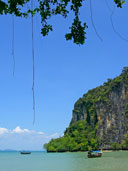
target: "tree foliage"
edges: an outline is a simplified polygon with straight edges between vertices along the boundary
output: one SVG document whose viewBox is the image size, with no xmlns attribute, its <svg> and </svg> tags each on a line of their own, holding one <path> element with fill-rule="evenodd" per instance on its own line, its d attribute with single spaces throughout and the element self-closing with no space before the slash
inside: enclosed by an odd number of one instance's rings
<svg viewBox="0 0 128 171">
<path fill-rule="evenodd" d="M 77 151 L 86 151 L 90 149 L 90 148 L 96 150 L 98 147 L 98 138 L 96 136 L 96 129 L 92 130 L 91 126 L 85 121 L 84 120 L 82 121 L 78 121 L 71 125 L 70 126 L 65 132 L 63 137 L 56 139 L 52 139 L 49 143 L 44 145 L 44 148 L 47 149 L 48 152 L 63 152 L 68 151 L 72 152 Z"/>
<path fill-rule="evenodd" d="M 12 14 L 19 17 L 28 17 L 30 13 L 32 15 L 39 13 L 41 17 L 42 28 L 41 31 L 42 35 L 44 36 L 48 35 L 49 31 L 52 31 L 53 29 L 52 25 L 48 23 L 48 21 L 52 16 L 59 15 L 63 16 L 65 19 L 69 14 L 71 12 L 75 13 L 74 14 L 74 19 L 71 26 L 70 28 L 69 26 L 70 32 L 65 35 L 66 40 L 73 40 L 73 42 L 79 45 L 82 44 L 84 44 L 86 39 L 86 31 L 84 31 L 88 28 L 86 22 L 83 23 L 80 19 L 80 9 L 83 5 L 84 0 L 39 0 L 37 1 L 38 3 L 37 7 L 33 9 L 31 9 L 31 6 L 26 12 L 24 6 L 28 3 L 30 7 L 30 1 L 32 4 L 33 0 L 8 0 L 8 2 L 6 2 L 2 0 L 0 0 L 0 14 Z M 122 6 L 125 2 L 124 0 L 114 0 L 114 2 L 118 5 L 116 6 L 121 8 Z"/>
<path fill-rule="evenodd" d="M 122 6 L 125 2 L 125 0 L 114 0 L 114 2 L 118 5 L 116 6 L 122 8 Z"/>
</svg>

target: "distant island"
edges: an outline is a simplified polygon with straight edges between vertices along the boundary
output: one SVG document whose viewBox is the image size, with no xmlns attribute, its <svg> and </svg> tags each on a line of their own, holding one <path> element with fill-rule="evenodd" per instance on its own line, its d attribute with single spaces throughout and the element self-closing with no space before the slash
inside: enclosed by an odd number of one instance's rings
<svg viewBox="0 0 128 171">
<path fill-rule="evenodd" d="M 3 149 L 5 150 L 0 150 L 2 152 L 17 152 L 17 150 L 9 149 Z"/>
<path fill-rule="evenodd" d="M 78 99 L 74 106 L 72 119 L 68 128 L 64 131 L 64 136 L 56 139 L 52 139 L 48 144 L 44 144 L 44 148 L 49 152 L 61 152 L 72 151 L 70 152 L 79 151 L 86 151 L 91 149 L 96 150 L 96 149 L 111 150 L 128 150 L 128 67 L 124 67 L 121 74 L 117 77 L 113 79 L 108 79 L 103 85 L 88 91 L 83 97 Z"/>
</svg>

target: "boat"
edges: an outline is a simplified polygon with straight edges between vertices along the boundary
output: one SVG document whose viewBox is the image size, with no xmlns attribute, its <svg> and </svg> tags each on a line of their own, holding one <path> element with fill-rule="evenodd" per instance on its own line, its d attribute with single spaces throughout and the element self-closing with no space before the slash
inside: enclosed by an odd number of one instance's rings
<svg viewBox="0 0 128 171">
<path fill-rule="evenodd" d="M 20 154 L 31 154 L 31 152 L 27 152 L 24 151 L 20 152 Z"/>
<path fill-rule="evenodd" d="M 100 151 L 95 151 L 91 150 L 89 151 L 88 152 L 88 158 L 92 158 L 101 157 L 102 156 L 102 152 Z"/>
</svg>

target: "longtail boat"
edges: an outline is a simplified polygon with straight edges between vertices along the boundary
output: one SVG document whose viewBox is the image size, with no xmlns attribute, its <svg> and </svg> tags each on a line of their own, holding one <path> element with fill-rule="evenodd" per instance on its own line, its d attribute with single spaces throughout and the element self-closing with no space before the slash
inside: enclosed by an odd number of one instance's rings
<svg viewBox="0 0 128 171">
<path fill-rule="evenodd" d="M 88 152 L 88 158 L 90 158 L 101 157 L 102 156 L 102 152 L 100 151 L 95 151 L 91 150 L 89 151 Z"/>
<path fill-rule="evenodd" d="M 20 152 L 20 154 L 31 154 L 31 152 L 27 152 L 24 151 Z"/>
</svg>

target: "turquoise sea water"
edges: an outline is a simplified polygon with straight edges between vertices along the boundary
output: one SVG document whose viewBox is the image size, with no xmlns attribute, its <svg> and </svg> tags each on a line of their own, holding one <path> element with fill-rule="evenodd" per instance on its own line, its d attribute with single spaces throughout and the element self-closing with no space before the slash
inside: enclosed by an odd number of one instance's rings
<svg viewBox="0 0 128 171">
<path fill-rule="evenodd" d="M 38 152 L 34 152 L 33 151 L 31 155 L 21 155 L 20 153 L 16 152 L 0 152 L 0 171 L 128 171 L 128 152 L 126 151 L 124 152 L 107 152 L 103 153 L 103 157 L 99 158 L 87 158 L 87 153 L 83 152 L 71 153 L 52 153 Z"/>
</svg>

